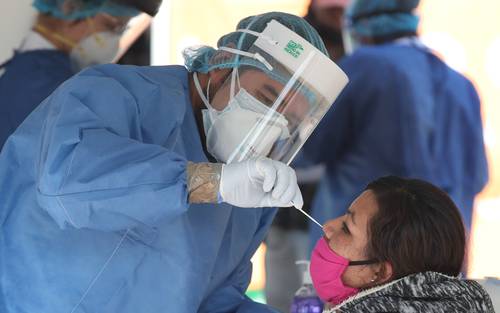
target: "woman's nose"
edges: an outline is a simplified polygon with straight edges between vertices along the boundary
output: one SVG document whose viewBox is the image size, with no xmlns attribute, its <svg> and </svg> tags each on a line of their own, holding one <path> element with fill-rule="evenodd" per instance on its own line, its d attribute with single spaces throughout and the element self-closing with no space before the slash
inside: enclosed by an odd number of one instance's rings
<svg viewBox="0 0 500 313">
<path fill-rule="evenodd" d="M 323 225 L 323 231 L 327 239 L 331 239 L 331 238 L 333 235 L 334 230 L 332 224 L 328 222 Z"/>
</svg>

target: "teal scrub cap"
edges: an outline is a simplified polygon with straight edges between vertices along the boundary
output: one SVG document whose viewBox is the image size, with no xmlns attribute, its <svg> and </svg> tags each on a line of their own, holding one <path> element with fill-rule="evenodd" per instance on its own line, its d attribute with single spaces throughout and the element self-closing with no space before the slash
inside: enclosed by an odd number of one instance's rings
<svg viewBox="0 0 500 313">
<path fill-rule="evenodd" d="M 309 42 L 328 57 L 328 54 L 324 44 L 317 32 L 310 24 L 303 19 L 297 16 L 281 12 L 270 12 L 259 15 L 247 17 L 240 21 L 235 30 L 244 29 L 259 33 L 263 31 L 271 20 L 274 20 L 288 28 Z M 214 69 L 229 68 L 234 68 L 243 65 L 255 66 L 266 70 L 259 62 L 253 62 L 247 58 L 240 59 L 239 57 L 231 58 L 217 58 L 218 50 L 208 46 L 200 46 L 185 49 L 183 53 L 185 61 L 185 65 L 190 72 L 197 72 L 206 73 Z M 235 31 L 223 36 L 218 40 L 217 47 L 231 47 L 243 51 L 248 51 L 258 37 L 251 34 Z"/>
<path fill-rule="evenodd" d="M 399 33 L 412 32 L 416 32 L 418 26 L 419 18 L 413 12 L 419 4 L 420 0 L 354 0 L 348 8 L 346 12 L 346 16 L 352 31 L 358 35 L 366 37 L 377 37 L 390 35 Z"/>
<path fill-rule="evenodd" d="M 152 16 L 156 14 L 161 4 L 161 0 L 34 0 L 33 5 L 39 12 L 48 14 L 57 18 L 69 20 L 75 20 L 94 16 L 99 13 L 106 13 L 115 16 L 134 16 L 142 12 L 146 13 Z"/>
</svg>

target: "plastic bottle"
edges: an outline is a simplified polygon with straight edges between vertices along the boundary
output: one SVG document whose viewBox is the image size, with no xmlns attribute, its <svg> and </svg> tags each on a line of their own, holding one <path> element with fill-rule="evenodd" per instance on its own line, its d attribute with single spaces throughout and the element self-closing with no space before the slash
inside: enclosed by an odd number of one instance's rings
<svg viewBox="0 0 500 313">
<path fill-rule="evenodd" d="M 323 310 L 323 303 L 317 295 L 312 283 L 312 281 L 309 270 L 310 262 L 303 260 L 301 261 L 297 261 L 296 264 L 304 267 L 303 274 L 302 285 L 295 294 L 290 311 L 290 313 L 321 313 Z"/>
</svg>

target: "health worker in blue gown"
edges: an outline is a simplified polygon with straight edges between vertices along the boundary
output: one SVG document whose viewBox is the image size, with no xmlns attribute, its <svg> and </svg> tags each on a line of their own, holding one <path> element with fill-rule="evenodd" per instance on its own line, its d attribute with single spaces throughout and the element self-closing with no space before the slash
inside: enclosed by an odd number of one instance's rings
<svg viewBox="0 0 500 313">
<path fill-rule="evenodd" d="M 324 45 L 316 32 L 302 18 L 284 13 L 272 12 L 243 19 L 234 31 L 220 38 L 217 49 L 206 46 L 185 50 L 186 66 L 137 67 L 106 64 L 86 69 L 65 82 L 35 109 L 7 141 L 0 156 L 0 265 L 0 312 L 23 312 L 57 313 L 110 312 L 125 313 L 150 312 L 275 312 L 272 308 L 251 301 L 245 294 L 252 273 L 251 258 L 263 239 L 275 213 L 271 207 L 302 207 L 303 202 L 294 171 L 286 165 L 296 153 L 347 81 L 344 73 L 327 57 Z M 332 77 L 336 75 L 344 80 L 334 95 L 328 77 L 323 85 L 315 86 L 319 76 Z"/>
<path fill-rule="evenodd" d="M 350 82 L 316 130 L 303 150 L 312 161 L 325 163 L 327 172 L 321 183 L 313 205 L 313 216 L 322 222 L 343 214 L 354 199 L 370 181 L 384 175 L 394 175 L 419 178 L 431 182 L 446 191 L 460 208 L 466 227 L 470 232 L 474 199 L 487 183 L 488 175 L 483 138 L 480 102 L 473 84 L 462 75 L 451 68 L 422 44 L 416 33 L 419 19 L 414 13 L 419 0 L 356 0 L 347 10 L 347 40 L 354 52 L 340 61 L 340 66 L 350 78 Z M 321 233 L 311 226 L 311 243 L 316 242 Z"/>
<path fill-rule="evenodd" d="M 161 5 L 161 0 L 92 0 L 34 0 L 33 5 L 38 12 L 35 24 L 20 46 L 15 52 L 13 57 L 2 65 L 0 69 L 3 73 L 0 77 L 0 142 L 0 150 L 7 139 L 32 111 L 63 82 L 81 69 L 91 65 L 108 63 L 112 62 L 118 51 L 118 43 L 130 18 L 142 12 L 153 16 Z"/>
</svg>

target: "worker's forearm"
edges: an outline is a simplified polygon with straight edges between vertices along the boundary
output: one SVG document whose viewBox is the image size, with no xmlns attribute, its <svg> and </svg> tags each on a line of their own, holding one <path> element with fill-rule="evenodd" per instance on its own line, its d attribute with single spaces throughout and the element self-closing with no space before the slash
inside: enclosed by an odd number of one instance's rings
<svg viewBox="0 0 500 313">
<path fill-rule="evenodd" d="M 217 203 L 219 190 L 222 167 L 222 163 L 196 163 L 188 162 L 187 169 L 187 178 L 188 192 L 189 196 L 188 199 L 190 203 Z"/>
</svg>

